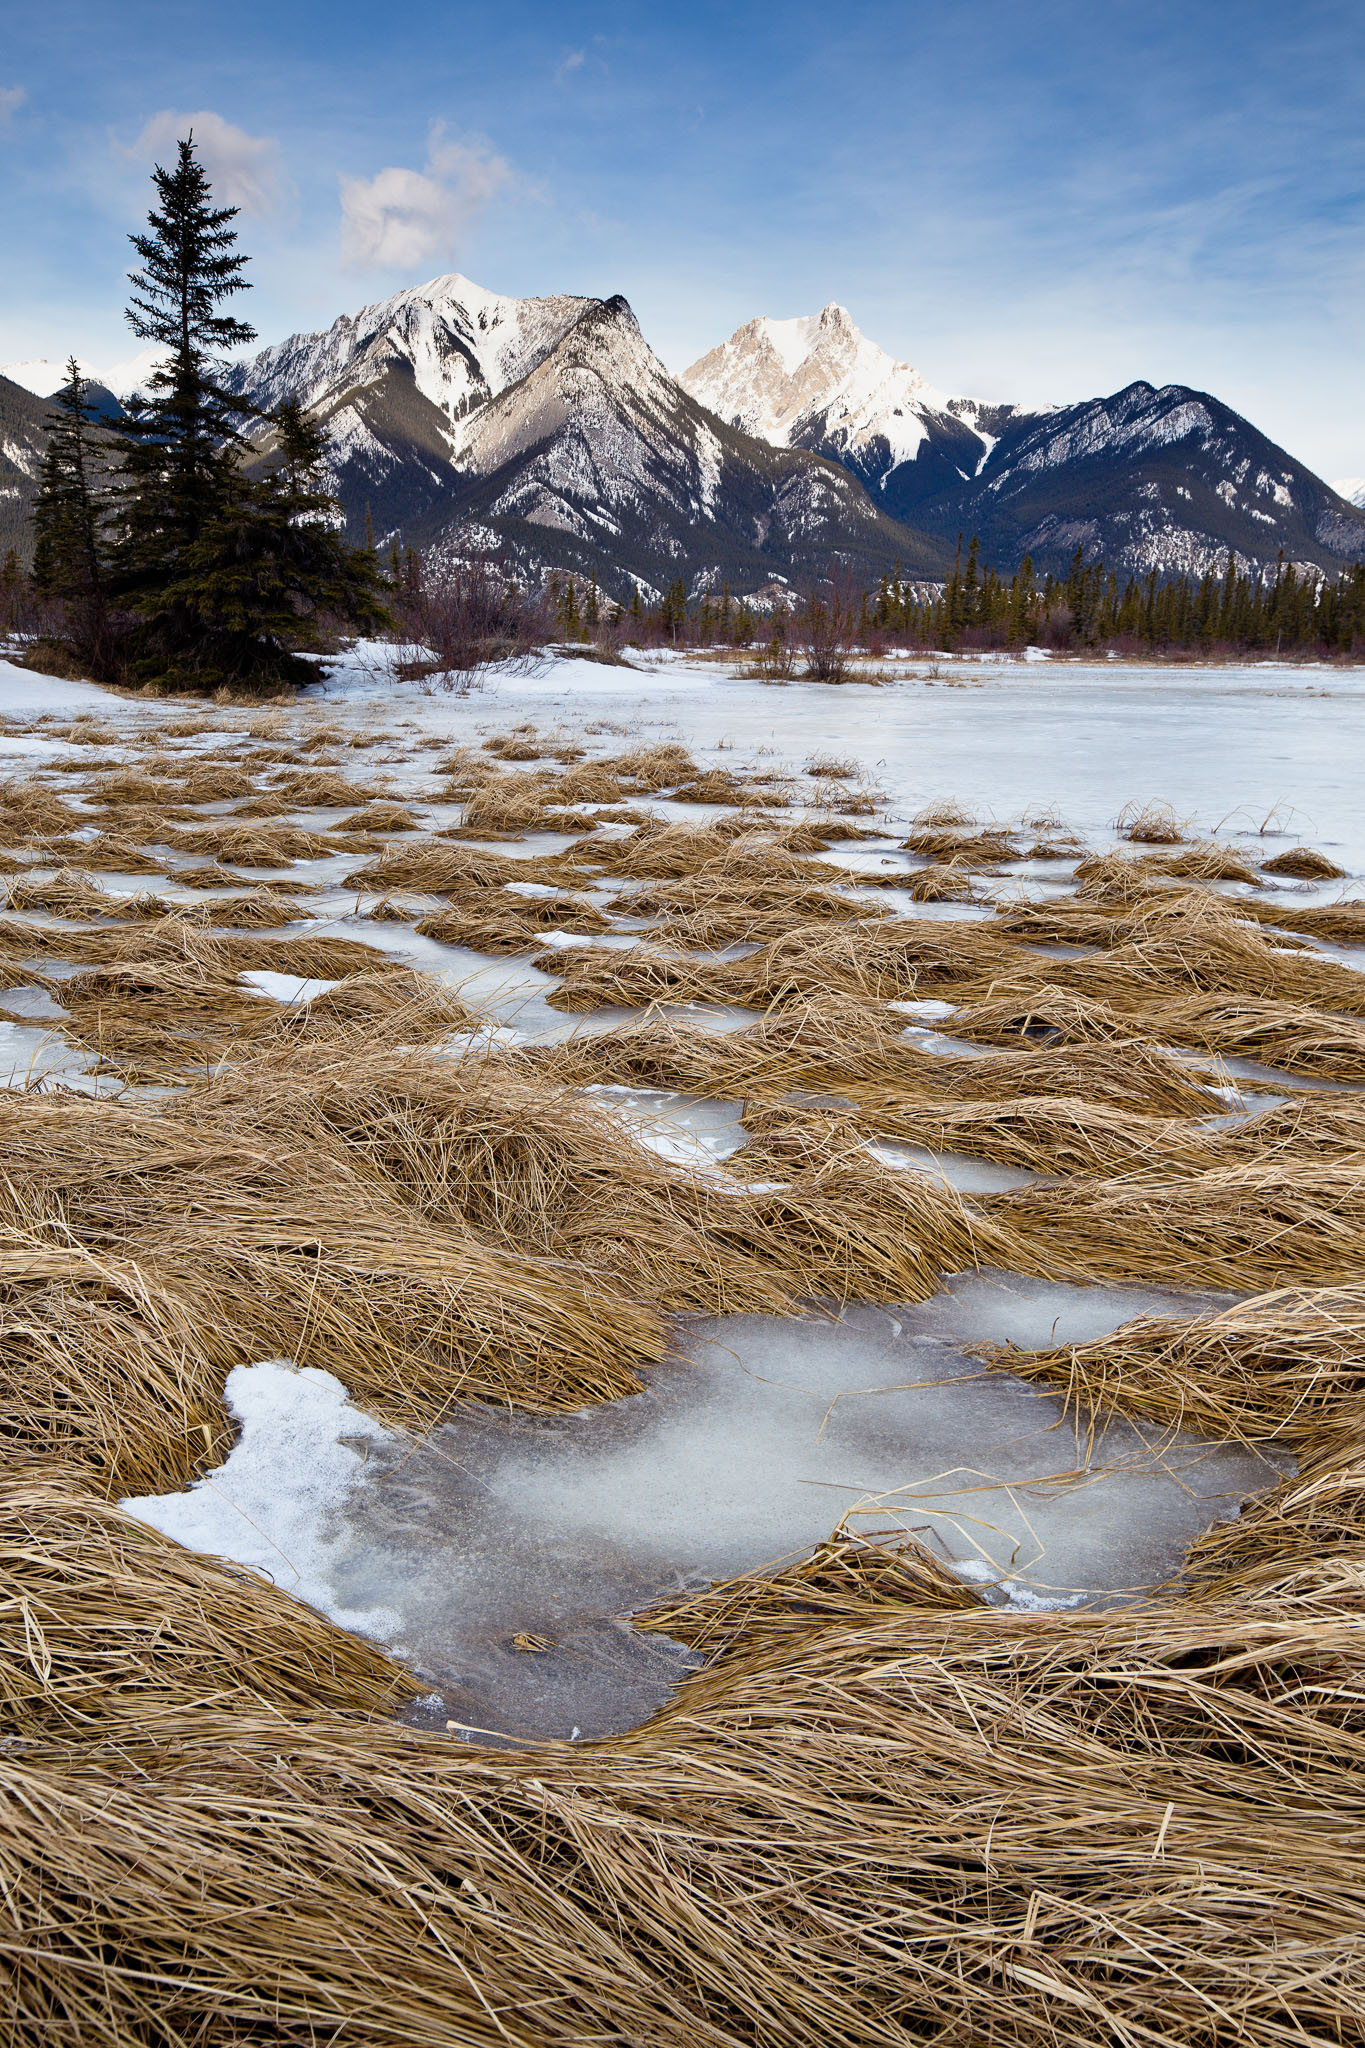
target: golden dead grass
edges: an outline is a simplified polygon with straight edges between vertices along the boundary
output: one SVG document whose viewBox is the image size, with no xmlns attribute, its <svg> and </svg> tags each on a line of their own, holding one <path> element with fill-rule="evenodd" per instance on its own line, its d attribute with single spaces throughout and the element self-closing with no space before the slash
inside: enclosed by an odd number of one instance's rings
<svg viewBox="0 0 1365 2048">
<path fill-rule="evenodd" d="M 1359 946 L 1365 945 L 1365 902 L 1353 900 L 1333 904 L 1297 906 L 1279 901 L 1261 906 L 1260 913 L 1265 921 L 1308 936 Z"/>
<path fill-rule="evenodd" d="M 453 844 L 445 839 L 435 837 L 396 844 L 343 879 L 347 888 L 385 893 L 393 889 L 409 889 L 438 894 L 464 895 L 473 890 L 497 889 L 510 880 L 560 884 L 582 881 L 581 871 L 557 862 L 509 857 L 495 852 Z"/>
<path fill-rule="evenodd" d="M 1348 872 L 1318 850 L 1306 847 L 1298 847 L 1286 851 L 1260 864 L 1262 873 L 1274 876 L 1313 880 L 1342 878 Z"/>
<path fill-rule="evenodd" d="M 1338 1287 L 1357 1277 L 1365 1247 L 1365 1180 L 1355 1159 L 1328 1156 L 1245 1161 L 1187 1173 L 1164 1166 L 1104 1178 L 1073 1177 L 1054 1186 L 1036 1186 L 981 1198 L 981 1208 L 1029 1247 L 1029 1269 L 1055 1277 L 1248 1291 L 1303 1283 Z"/>
<path fill-rule="evenodd" d="M 67 833 L 89 821 L 61 796 L 47 786 L 33 779 L 14 778 L 0 781 L 0 842 L 10 845 Z"/>
<path fill-rule="evenodd" d="M 1012 2048 L 1341 2046 L 1360 2036 L 1362 1871 L 1353 1833 L 1362 1759 L 1365 1443 L 1360 1428 L 1361 1098 L 1309 1096 L 1227 1129 L 1197 1072 L 1128 1032 L 1186 1005 L 1300 1003 L 1319 1032 L 1357 1029 L 1312 1000 L 1209 979 L 1262 972 L 1270 947 L 1219 899 L 1146 881 L 1099 898 L 955 926 L 869 916 L 865 904 L 778 872 L 773 843 L 731 818 L 699 864 L 643 879 L 668 892 L 647 947 L 598 957 L 634 974 L 680 929 L 764 939 L 747 961 L 674 963 L 710 992 L 745 986 L 773 1007 L 739 1032 L 706 1034 L 663 1019 L 562 1045 L 445 1059 L 410 1049 L 450 995 L 321 933 L 283 943 L 186 919 L 79 933 L 6 919 L 0 945 L 133 947 L 90 964 L 180 975 L 210 1003 L 247 961 L 346 977 L 316 1003 L 236 1042 L 217 1076 L 155 1104 L 0 1094 L 0 1440 L 67 1461 L 0 1484 L 0 1707 L 19 1739 L 0 1746 L 7 2028 L 15 2040 L 237 2048 L 248 2039 L 686 2048 L 914 2048 L 928 2039 Z M 326 1368 L 391 1425 L 426 1429 L 466 1398 L 559 1409 L 626 1394 L 669 1345 L 669 1313 L 792 1310 L 802 1298 L 917 1299 L 977 1260 L 1078 1278 L 1281 1289 L 1216 1316 L 1133 1325 L 1110 1340 L 996 1361 L 1068 1391 L 1075 1405 L 1293 1446 L 1299 1472 L 1197 1545 L 1180 1588 L 1119 1615 L 1001 1613 L 923 1552 L 834 1537 L 812 1559 L 660 1606 L 647 1622 L 706 1649 L 712 1663 L 650 1727 L 600 1744 L 482 1752 L 372 1722 L 412 1681 L 284 1594 L 136 1528 L 100 1496 L 178 1486 L 227 1449 L 222 1383 L 233 1365 L 272 1355 Z M 666 1163 L 574 1090 L 603 1079 L 744 1099 L 750 1142 L 724 1177 Z M 580 880 L 583 856 L 547 871 L 430 839 L 363 872 L 453 896 L 453 918 L 540 919 L 549 899 L 506 897 L 505 880 Z M 867 1156 L 869 1133 L 1041 1167 L 1062 1181 L 975 1203 Z M 876 1007 L 890 991 L 938 986 L 965 1005 L 948 1025 L 1009 1047 L 977 1058 L 927 1053 Z M 1106 990 L 1019 943 L 1081 932 L 1119 969 Z M 1021 1002 L 1064 1042 L 1010 1037 Z M 837 1093 L 855 1108 L 795 1110 L 793 1091 Z M 633 758 L 674 787 L 696 764 Z"/>
<path fill-rule="evenodd" d="M 1180 818 L 1169 804 L 1156 801 L 1141 805 L 1134 802 L 1125 806 L 1115 821 L 1116 829 L 1121 836 L 1135 842 L 1158 844 L 1178 844 L 1186 838 L 1191 820 Z"/>
<path fill-rule="evenodd" d="M 930 858 L 949 861 L 965 867 L 992 867 L 1020 859 L 1020 848 L 1006 832 L 985 829 L 974 833 L 926 825 L 914 829 L 902 843 L 906 850 Z"/>
<path fill-rule="evenodd" d="M 196 919 L 170 917 L 144 926 L 85 929 L 30 927 L 47 939 L 47 950 L 91 964 L 51 985 L 66 1012 L 61 1033 L 70 1043 L 96 1055 L 107 1069 L 137 1081 L 169 1081 L 216 1064 L 265 1039 L 322 1036 L 366 1023 L 380 1041 L 432 1042 L 471 1025 L 471 1013 L 445 985 L 394 962 L 379 950 L 326 933 L 280 939 L 210 931 Z M 239 980 L 245 972 L 264 969 L 308 979 L 346 978 L 305 1004 L 285 1006 Z M 0 921 L 0 946 L 24 944 L 17 930 Z"/>
<path fill-rule="evenodd" d="M 881 1573 L 834 1557 L 808 1578 L 722 1590 L 708 1611 L 672 1626 L 723 1632 L 724 1653 L 649 1730 L 603 1745 L 475 1754 L 338 1715 L 186 1714 L 181 1724 L 36 1745 L 0 1759 L 13 1820 L 1 1850 L 8 1897 L 24 1905 L 5 1940 L 16 2029 L 37 2040 L 64 2028 L 103 2048 L 155 2032 L 218 2045 L 264 2031 L 444 2048 L 451 2041 L 533 2048 L 621 2036 L 665 2048 L 726 2048 L 766 2040 L 804 2048 L 908 2048 L 926 2036 L 1008 2046 L 1205 2048 L 1221 2036 L 1265 2048 L 1352 2039 L 1360 2006 L 1360 1872 L 1350 1833 L 1359 1758 L 1360 1635 L 1353 1621 L 1216 1598 L 1157 1604 L 1137 1616 L 1015 1615 L 949 1605 L 928 1561 Z"/>
<path fill-rule="evenodd" d="M 422 917 L 415 927 L 419 933 L 443 943 L 457 945 L 485 953 L 521 955 L 540 942 L 547 931 L 556 930 L 580 934 L 598 934 L 608 929 L 610 920 L 589 900 L 567 894 L 533 898 L 504 891 L 498 891 L 495 901 L 482 893 L 476 901 Z"/>
<path fill-rule="evenodd" d="M 142 1728 L 195 1711 L 286 1711 L 306 1714 L 331 1707 L 389 1712 L 419 1689 L 418 1682 L 370 1644 L 339 1629 L 248 1571 L 186 1549 L 119 1511 L 91 1487 L 79 1469 L 39 1461 L 18 1461 L 0 1479 L 0 1580 L 10 1595 L 0 1599 L 0 1718 L 10 1735 L 89 1734 L 130 1719 Z"/>
<path fill-rule="evenodd" d="M 1218 1102 L 1193 1071 L 1155 1048 L 1138 1044 L 1052 1048 L 969 1057 L 925 1052 L 860 1004 L 829 1002 L 776 1009 L 740 1030 L 713 1034 L 685 1026 L 665 1016 L 648 1016 L 638 1023 L 528 1050 L 519 1056 L 534 1068 L 582 1085 L 609 1081 L 724 1098 L 780 1099 L 795 1090 L 821 1090 L 847 1096 L 866 1109 L 897 1108 L 909 1099 L 992 1101 L 1026 1095 L 1073 1095 L 1157 1115 L 1207 1114 Z"/>
<path fill-rule="evenodd" d="M 349 850 L 356 844 L 351 836 L 309 832 L 292 827 L 240 825 L 228 820 L 207 820 L 193 828 L 176 832 L 167 842 L 185 853 L 210 856 L 231 865 L 259 867 L 282 867 L 300 860 L 308 860 Z"/>
<path fill-rule="evenodd" d="M 1147 1317 L 1128 1323 L 1110 1336 L 1085 1344 L 1027 1353 L 1009 1345 L 981 1347 L 980 1355 L 1002 1368 L 1067 1389 L 1069 1400 L 1093 1412 L 1111 1408 L 1224 1440 L 1261 1441 L 1277 1437 L 1292 1446 L 1311 1440 L 1335 1408 L 1358 1408 L 1365 1381 L 1365 1283 L 1342 1286 L 1281 1288 L 1208 1315 L 1189 1318 Z"/>
</svg>

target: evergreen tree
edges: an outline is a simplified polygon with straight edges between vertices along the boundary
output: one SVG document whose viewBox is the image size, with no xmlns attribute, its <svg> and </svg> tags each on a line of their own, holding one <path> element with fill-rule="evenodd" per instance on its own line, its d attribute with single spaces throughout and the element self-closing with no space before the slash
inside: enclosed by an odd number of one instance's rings
<svg viewBox="0 0 1365 2048">
<path fill-rule="evenodd" d="M 114 559 L 114 590 L 140 621 L 129 648 L 134 673 L 149 681 L 260 684 L 311 675 L 290 650 L 319 646 L 332 624 L 377 625 L 385 620 L 374 550 L 349 549 L 338 535 L 338 509 L 322 481 L 325 438 L 296 404 L 271 415 L 275 442 L 263 478 L 247 475 L 245 426 L 264 415 L 225 386 L 223 352 L 255 338 L 253 328 L 223 310 L 223 301 L 248 288 L 233 226 L 237 209 L 216 208 L 191 135 L 179 144 L 175 168 L 152 173 L 160 207 L 149 214 L 149 234 L 131 237 L 140 260 L 127 317 L 136 334 L 165 351 L 144 395 L 132 401 L 118 441 L 122 458 L 117 490 L 120 533 Z"/>
<path fill-rule="evenodd" d="M 659 621 L 662 632 L 674 644 L 678 644 L 686 624 L 687 608 L 687 593 L 685 583 L 678 577 L 667 589 L 660 606 Z"/>
<path fill-rule="evenodd" d="M 16 549 L 10 547 L 0 565 L 0 632 L 9 633 L 17 629 L 25 612 L 28 583 Z"/>
<path fill-rule="evenodd" d="M 388 624 L 374 551 L 347 546 L 340 527 L 340 509 L 325 482 L 326 433 L 296 401 L 287 401 L 272 416 L 276 442 L 271 470 L 259 482 L 240 478 L 220 510 L 179 557 L 177 577 L 162 591 L 162 604 L 190 628 L 181 654 L 181 665 L 206 683 L 307 681 L 316 672 L 293 651 L 324 645 L 333 619 L 360 626 Z"/>
<path fill-rule="evenodd" d="M 164 350 L 164 359 L 149 379 L 148 392 L 131 401 L 121 434 L 123 535 L 119 565 L 122 585 L 140 609 L 155 614 L 168 569 L 174 574 L 180 552 L 197 542 L 208 522 L 220 516 L 237 485 L 243 424 L 255 416 L 255 408 L 226 389 L 220 376 L 223 352 L 255 339 L 255 329 L 220 310 L 221 301 L 248 288 L 241 273 L 248 259 L 235 251 L 234 208 L 216 208 L 191 136 L 179 143 L 175 170 L 153 169 L 160 210 L 149 213 L 149 234 L 130 237 L 143 267 L 132 275 L 133 294 L 126 316 L 136 335 Z"/>
</svg>

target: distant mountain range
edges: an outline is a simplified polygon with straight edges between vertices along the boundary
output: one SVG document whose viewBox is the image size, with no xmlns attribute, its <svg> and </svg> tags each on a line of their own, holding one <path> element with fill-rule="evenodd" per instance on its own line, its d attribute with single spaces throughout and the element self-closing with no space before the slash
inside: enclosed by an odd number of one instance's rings
<svg viewBox="0 0 1365 2048">
<path fill-rule="evenodd" d="M 232 386 L 263 407 L 297 397 L 331 427 L 333 476 L 353 536 L 456 552 L 477 544 L 507 553 L 523 570 L 570 569 L 619 592 L 633 579 L 655 594 L 679 576 L 690 587 L 753 588 L 777 578 L 800 584 L 833 570 L 865 585 L 898 566 L 913 581 L 942 577 L 962 535 L 979 534 L 986 558 L 1008 572 L 1029 552 L 1039 570 L 1063 568 L 1079 544 L 1123 574 L 1197 572 L 1291 561 L 1330 573 L 1365 556 L 1365 484 L 1330 487 L 1215 398 L 1185 387 L 1135 383 L 1109 397 L 1040 410 L 945 395 L 864 337 L 841 306 L 798 320 L 754 319 L 676 378 L 650 351 L 624 298 L 505 298 L 452 274 L 340 318 L 326 332 L 293 336 L 232 369 Z M 33 391 L 55 388 L 51 364 L 23 364 L 0 376 L 0 540 L 31 489 L 46 409 Z M 267 433 L 255 459 L 271 459 Z"/>
</svg>

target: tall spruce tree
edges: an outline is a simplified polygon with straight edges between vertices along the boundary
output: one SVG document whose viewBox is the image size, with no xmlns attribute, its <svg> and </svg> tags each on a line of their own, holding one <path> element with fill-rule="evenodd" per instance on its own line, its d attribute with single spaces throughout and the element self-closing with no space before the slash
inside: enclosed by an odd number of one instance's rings
<svg viewBox="0 0 1365 2048">
<path fill-rule="evenodd" d="M 109 441 L 90 403 L 90 387 L 74 357 L 68 360 L 66 379 L 56 396 L 56 411 L 49 415 L 48 435 L 33 512 L 35 586 L 42 595 L 64 601 L 68 639 L 90 665 L 100 668 L 107 654 L 108 610 L 106 597 Z"/>
<path fill-rule="evenodd" d="M 140 260 L 127 317 L 135 332 L 165 352 L 145 395 L 132 403 L 122 430 L 116 589 L 140 623 L 129 650 L 133 672 L 144 680 L 205 688 L 226 684 L 269 685 L 315 673 L 292 650 L 319 646 L 324 624 L 386 624 L 373 553 L 347 548 L 337 534 L 336 506 L 321 481 L 325 444 L 321 431 L 294 405 L 272 415 L 274 454 L 248 442 L 244 428 L 267 417 L 227 387 L 223 353 L 255 338 L 254 328 L 223 310 L 224 301 L 248 288 L 233 226 L 237 209 L 216 207 L 191 136 L 179 143 L 175 169 L 153 171 L 160 208 L 149 215 L 149 234 L 131 237 Z"/>
<path fill-rule="evenodd" d="M 155 599 L 168 571 L 224 507 L 236 485 L 242 424 L 255 416 L 255 407 L 226 389 L 221 377 L 224 352 L 256 338 L 252 326 L 221 311 L 221 302 L 249 287 L 242 273 L 248 258 L 235 250 L 234 208 L 216 208 L 191 135 L 179 143 L 175 169 L 154 168 L 153 179 L 161 205 L 148 216 L 149 234 L 130 237 L 142 267 L 131 276 L 133 290 L 126 317 L 135 334 L 165 352 L 146 390 L 130 403 L 122 431 L 124 535 L 120 554 L 121 579 L 131 595 Z"/>
</svg>

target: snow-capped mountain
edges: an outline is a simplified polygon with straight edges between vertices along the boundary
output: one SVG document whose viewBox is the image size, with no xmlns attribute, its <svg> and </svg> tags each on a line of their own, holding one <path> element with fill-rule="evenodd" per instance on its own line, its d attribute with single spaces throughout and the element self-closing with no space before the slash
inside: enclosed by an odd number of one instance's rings
<svg viewBox="0 0 1365 2048">
<path fill-rule="evenodd" d="M 1107 398 L 1038 411 L 948 396 L 863 336 L 844 308 L 831 303 L 819 315 L 789 320 L 753 319 L 683 374 L 685 388 L 723 417 L 780 447 L 801 446 L 839 461 L 862 480 L 885 511 L 950 540 L 961 532 L 979 534 L 988 559 L 1008 569 L 1029 552 L 1039 567 L 1060 567 L 1079 545 L 1126 574 L 1221 571 L 1231 557 L 1244 567 L 1286 558 L 1328 570 L 1365 555 L 1365 526 L 1340 488 L 1328 486 L 1220 401 L 1186 387 L 1136 383 Z"/>
<path fill-rule="evenodd" d="M 135 391 L 145 388 L 151 373 L 162 359 L 162 351 L 149 347 L 123 362 L 103 370 L 81 358 L 77 358 L 79 370 L 95 387 L 95 395 L 125 400 Z M 59 363 L 44 358 L 0 365 L 0 375 L 20 385 L 34 395 L 45 399 L 53 397 L 66 381 L 66 359 Z"/>
<path fill-rule="evenodd" d="M 777 448 L 711 417 L 650 352 L 624 298 L 508 299 L 451 275 L 340 319 L 323 334 L 295 336 L 236 368 L 233 385 L 263 407 L 291 395 L 312 407 L 331 430 L 333 476 L 355 532 L 368 516 L 377 534 L 400 533 L 404 544 L 441 546 L 472 526 L 522 560 L 594 572 L 613 586 L 628 574 L 656 588 L 680 574 L 689 581 L 732 579 L 739 588 L 781 572 L 823 565 L 834 552 L 870 572 L 900 561 L 930 575 L 942 565 L 943 544 L 909 532 L 884 516 L 844 467 L 802 451 Z"/>
<path fill-rule="evenodd" d="M 920 511 L 923 522 L 943 532 L 967 528 L 979 534 L 988 557 L 1006 563 L 1030 552 L 1037 563 L 1058 566 L 1078 545 L 1124 574 L 1222 573 L 1231 558 L 1241 568 L 1272 565 L 1278 558 L 1331 572 L 1347 561 L 1365 559 L 1365 519 L 1322 480 L 1214 396 L 1177 384 L 1160 388 L 1139 381 L 1110 396 L 1032 416 L 1018 413 L 1004 428 L 978 479 Z"/>
<path fill-rule="evenodd" d="M 683 372 L 679 382 L 700 402 L 728 422 L 777 446 L 804 448 L 830 456 L 859 476 L 886 511 L 905 518 L 923 500 L 978 474 L 1005 422 L 1015 410 L 942 393 L 907 363 L 898 361 L 862 334 L 845 308 L 831 301 L 818 315 L 782 320 L 758 317 Z"/>
<path fill-rule="evenodd" d="M 625 299 L 566 295 L 518 300 L 451 274 L 267 348 L 228 372 L 229 383 L 264 409 L 295 397 L 329 428 L 331 472 L 352 533 L 435 550 L 499 547 L 525 571 L 567 567 L 621 593 L 630 578 L 657 592 L 679 575 L 693 589 L 727 580 L 736 591 L 845 571 L 865 587 L 896 565 L 912 580 L 942 575 L 961 536 L 979 535 L 985 557 L 1006 574 L 1028 553 L 1039 570 L 1064 568 L 1079 545 L 1121 574 L 1209 573 L 1285 560 L 1330 572 L 1365 556 L 1365 479 L 1327 485 L 1214 397 L 1185 387 L 1134 383 L 1113 395 L 1040 411 L 952 396 L 866 338 L 840 305 L 798 320 L 753 319 L 677 379 L 650 350 Z M 0 545 L 28 546 L 27 516 L 61 364 L 31 360 L 0 374 Z M 119 394 L 144 384 L 155 358 L 146 351 L 99 378 L 111 413 Z M 253 462 L 270 463 L 270 428 L 260 428 Z"/>
</svg>

